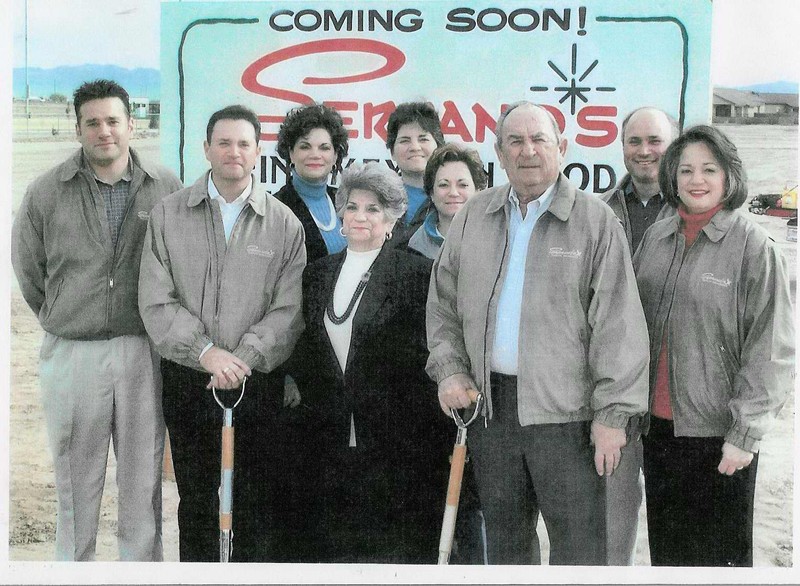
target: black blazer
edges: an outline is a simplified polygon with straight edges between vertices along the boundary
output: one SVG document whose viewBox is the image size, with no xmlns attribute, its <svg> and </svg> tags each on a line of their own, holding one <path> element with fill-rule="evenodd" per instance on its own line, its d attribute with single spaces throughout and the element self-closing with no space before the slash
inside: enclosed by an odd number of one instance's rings
<svg viewBox="0 0 800 586">
<path fill-rule="evenodd" d="M 304 402 L 312 411 L 320 441 L 345 448 L 349 443 L 351 411 L 354 417 L 358 447 L 364 450 L 387 453 L 396 450 L 410 456 L 425 453 L 434 458 L 445 457 L 451 447 L 455 429 L 439 408 L 435 383 L 429 379 L 424 370 L 428 354 L 425 330 L 425 306 L 432 262 L 427 259 L 385 246 L 372 268 L 372 275 L 353 318 L 353 326 L 347 366 L 343 375 L 324 326 L 323 319 L 325 308 L 331 297 L 346 251 L 320 259 L 306 267 L 303 277 L 303 309 L 306 328 L 291 360 L 291 374 L 298 384 Z"/>
<path fill-rule="evenodd" d="M 302 224 L 305 234 L 305 241 L 307 256 L 307 263 L 309 264 L 318 259 L 328 255 L 328 251 L 322 236 L 308 208 L 294 188 L 290 177 L 286 184 L 279 191 L 274 194 L 274 197 L 289 207 Z M 335 194 L 337 190 L 335 187 L 327 186 L 327 193 L 331 201 L 335 203 Z"/>
</svg>

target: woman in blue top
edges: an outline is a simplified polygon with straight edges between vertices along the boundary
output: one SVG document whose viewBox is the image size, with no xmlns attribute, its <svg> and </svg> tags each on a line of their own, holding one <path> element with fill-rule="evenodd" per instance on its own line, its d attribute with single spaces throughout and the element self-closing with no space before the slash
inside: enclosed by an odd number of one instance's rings
<svg viewBox="0 0 800 586">
<path fill-rule="evenodd" d="M 424 174 L 424 189 L 432 204 L 423 222 L 412 235 L 408 244 L 409 248 L 431 259 L 435 259 L 443 242 L 450 224 L 457 211 L 476 193 L 486 188 L 488 180 L 482 161 L 477 151 L 457 144 L 451 143 L 436 149 L 428 161 Z"/>
<path fill-rule="evenodd" d="M 334 170 L 340 168 L 342 160 L 348 151 L 348 136 L 341 117 L 335 110 L 321 104 L 311 104 L 298 107 L 289 111 L 279 130 L 277 148 L 278 155 L 290 164 L 291 174 L 288 183 L 276 193 L 275 197 L 289 207 L 302 223 L 306 236 L 307 263 L 311 263 L 318 258 L 341 251 L 346 247 L 346 240 L 340 233 L 341 221 L 336 215 L 333 202 L 335 188 L 328 186 L 328 178 Z"/>
<path fill-rule="evenodd" d="M 393 160 L 399 169 L 408 198 L 408 208 L 406 214 L 398 223 L 398 227 L 405 227 L 396 237 L 401 243 L 407 241 L 410 236 L 422 223 L 430 207 L 431 203 L 423 188 L 423 180 L 426 164 L 435 149 L 445 144 L 438 113 L 430 104 L 422 102 L 401 103 L 390 116 L 387 125 L 387 139 L 386 144 Z"/>
</svg>

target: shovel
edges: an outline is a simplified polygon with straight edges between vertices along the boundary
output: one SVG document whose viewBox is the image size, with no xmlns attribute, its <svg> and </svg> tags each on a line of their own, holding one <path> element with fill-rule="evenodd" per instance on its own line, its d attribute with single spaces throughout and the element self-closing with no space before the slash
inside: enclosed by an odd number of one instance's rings
<svg viewBox="0 0 800 586">
<path fill-rule="evenodd" d="M 233 551 L 233 532 L 232 528 L 233 522 L 232 507 L 233 503 L 234 443 L 233 410 L 242 400 L 245 391 L 246 377 L 242 382 L 240 394 L 232 407 L 227 407 L 219 397 L 216 388 L 212 388 L 214 398 L 223 411 L 223 422 L 221 440 L 221 476 L 218 494 L 219 498 L 219 522 L 220 562 L 225 563 L 229 562 Z"/>
<path fill-rule="evenodd" d="M 476 403 L 475 410 L 466 423 L 455 409 L 451 409 L 451 415 L 458 428 L 456 439 L 451 460 L 451 466 L 444 515 L 440 537 L 438 565 L 447 565 L 451 554 L 456 522 L 465 462 L 466 458 L 466 445 L 467 427 L 479 417 L 484 401 L 484 396 L 476 391 L 469 391 L 470 398 Z"/>
</svg>

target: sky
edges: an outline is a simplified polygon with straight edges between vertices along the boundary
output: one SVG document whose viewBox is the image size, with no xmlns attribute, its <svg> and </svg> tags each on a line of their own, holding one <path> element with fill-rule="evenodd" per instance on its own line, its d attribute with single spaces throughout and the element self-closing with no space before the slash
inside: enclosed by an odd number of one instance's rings
<svg viewBox="0 0 800 586">
<path fill-rule="evenodd" d="M 159 21 L 161 0 L 9 0 L 12 4 L 13 46 L 13 67 L 23 67 L 25 60 L 25 5 L 28 9 L 28 66 L 47 68 L 88 63 L 111 64 L 129 68 L 143 67 L 159 69 Z M 713 8 L 711 79 L 714 86 L 742 86 L 782 80 L 797 82 L 800 75 L 798 60 L 797 32 L 800 27 L 800 2 L 796 0 L 714 0 Z M 118 42 L 121 34 L 129 42 Z"/>
</svg>

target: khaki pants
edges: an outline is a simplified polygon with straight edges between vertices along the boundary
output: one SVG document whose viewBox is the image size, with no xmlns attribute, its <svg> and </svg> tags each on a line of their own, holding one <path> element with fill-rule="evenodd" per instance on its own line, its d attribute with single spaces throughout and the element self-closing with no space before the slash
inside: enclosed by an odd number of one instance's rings
<svg viewBox="0 0 800 586">
<path fill-rule="evenodd" d="M 101 499 L 106 473 L 109 443 L 112 439 L 117 462 L 118 510 L 118 542 L 120 559 L 124 561 L 162 561 L 161 524 L 161 477 L 164 439 L 164 427 L 161 403 L 161 383 L 156 356 L 145 336 L 121 336 L 107 340 L 75 341 L 45 333 L 40 356 L 40 380 L 50 448 L 54 462 L 58 508 L 56 540 L 56 559 L 66 561 L 94 560 Z"/>
</svg>

